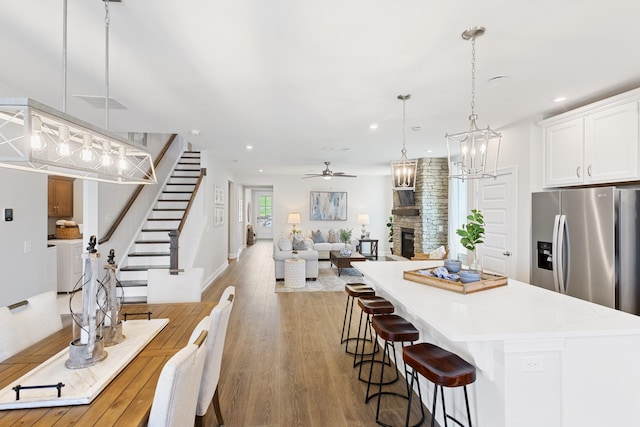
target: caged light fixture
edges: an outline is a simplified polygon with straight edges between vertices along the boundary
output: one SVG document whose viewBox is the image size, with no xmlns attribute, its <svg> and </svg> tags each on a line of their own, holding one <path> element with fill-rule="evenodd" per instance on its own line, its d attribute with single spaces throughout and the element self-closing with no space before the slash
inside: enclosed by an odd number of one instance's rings
<svg viewBox="0 0 640 427">
<path fill-rule="evenodd" d="M 452 134 L 446 134 L 449 169 L 449 178 L 468 179 L 497 178 L 498 158 L 502 135 L 487 127 L 480 130 L 477 125 L 477 116 L 475 112 L 475 65 L 476 61 L 475 54 L 475 44 L 476 38 L 482 36 L 485 32 L 485 27 L 473 27 L 463 32 L 461 37 L 465 40 L 470 40 L 472 45 L 472 54 L 471 69 L 472 73 L 471 96 L 471 115 L 469 116 L 470 126 L 468 131 Z M 487 167 L 490 162 L 489 168 L 493 172 L 487 172 Z"/>
<path fill-rule="evenodd" d="M 114 183 L 153 184 L 157 182 L 151 155 L 143 149 L 132 144 L 126 139 L 66 114 L 66 4 L 66 0 L 63 3 L 63 89 L 62 112 L 28 98 L 0 98 L 0 167 Z M 105 83 L 106 125 L 108 130 L 108 53 L 109 3 L 117 0 L 106 0 L 105 4 L 106 50 Z M 117 160 L 112 158 L 117 155 Z"/>
<path fill-rule="evenodd" d="M 407 100 L 412 96 L 408 94 L 406 95 L 398 95 L 397 98 L 403 101 L 403 111 L 402 134 L 403 146 L 401 152 L 401 157 L 399 161 L 395 161 L 391 163 L 392 171 L 392 181 L 394 190 L 413 190 L 415 187 L 415 182 L 417 166 L 417 160 L 409 160 L 406 155 L 405 138 L 405 105 Z"/>
</svg>

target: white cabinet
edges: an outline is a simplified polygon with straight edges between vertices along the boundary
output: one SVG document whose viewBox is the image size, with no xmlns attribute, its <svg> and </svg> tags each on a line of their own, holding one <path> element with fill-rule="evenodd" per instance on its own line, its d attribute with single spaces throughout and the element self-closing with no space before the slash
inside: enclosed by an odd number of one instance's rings
<svg viewBox="0 0 640 427">
<path fill-rule="evenodd" d="M 639 108 L 638 93 L 634 100 L 625 99 L 607 102 L 607 100 L 545 120 L 540 124 L 544 129 L 544 147 L 545 153 L 544 180 L 545 187 L 556 187 L 608 183 L 639 180 L 640 176 L 639 160 Z"/>
<path fill-rule="evenodd" d="M 583 183 L 584 145 L 584 127 L 582 117 L 564 122 L 548 127 L 545 131 L 545 186 L 550 187 Z"/>
<path fill-rule="evenodd" d="M 80 239 L 66 240 L 50 240 L 49 242 L 57 247 L 57 256 L 58 260 L 57 271 L 57 290 L 61 293 L 68 293 L 72 291 L 82 276 L 83 262 L 82 258 L 83 248 L 83 241 Z"/>
</svg>

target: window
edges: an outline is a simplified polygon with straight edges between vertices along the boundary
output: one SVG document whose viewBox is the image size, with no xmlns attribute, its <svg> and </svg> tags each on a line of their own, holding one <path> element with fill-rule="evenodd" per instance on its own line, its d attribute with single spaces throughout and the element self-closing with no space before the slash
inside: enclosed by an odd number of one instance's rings
<svg viewBox="0 0 640 427">
<path fill-rule="evenodd" d="M 460 259 L 466 256 L 466 249 L 460 243 L 460 237 L 456 234 L 456 230 L 460 228 L 462 224 L 466 223 L 466 216 L 468 215 L 467 202 L 467 194 L 468 180 L 463 181 L 459 179 L 450 179 L 449 184 L 449 257 L 455 259 Z"/>
</svg>

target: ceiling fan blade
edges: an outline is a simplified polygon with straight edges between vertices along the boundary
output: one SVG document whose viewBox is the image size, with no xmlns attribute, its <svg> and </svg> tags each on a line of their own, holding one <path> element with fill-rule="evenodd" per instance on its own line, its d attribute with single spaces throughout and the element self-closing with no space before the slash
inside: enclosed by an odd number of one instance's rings
<svg viewBox="0 0 640 427">
<path fill-rule="evenodd" d="M 334 172 L 333 174 L 334 178 L 335 176 L 340 177 L 356 177 L 358 176 L 354 175 L 347 174 L 343 172 Z"/>
<path fill-rule="evenodd" d="M 306 175 L 300 178 L 302 179 L 318 177 L 322 177 L 324 175 L 320 174 L 304 174 Z"/>
</svg>

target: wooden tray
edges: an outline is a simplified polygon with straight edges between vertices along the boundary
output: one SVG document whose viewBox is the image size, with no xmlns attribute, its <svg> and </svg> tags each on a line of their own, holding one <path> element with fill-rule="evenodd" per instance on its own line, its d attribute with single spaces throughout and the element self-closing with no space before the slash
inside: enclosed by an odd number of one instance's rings
<svg viewBox="0 0 640 427">
<path fill-rule="evenodd" d="M 503 286 L 508 285 L 508 278 L 504 276 L 495 275 L 487 273 L 482 273 L 480 281 L 467 283 L 463 283 L 459 281 L 452 281 L 420 274 L 419 271 L 433 271 L 435 268 L 425 269 L 405 271 L 403 274 L 404 279 L 431 286 L 464 294 L 472 293 Z"/>
</svg>

